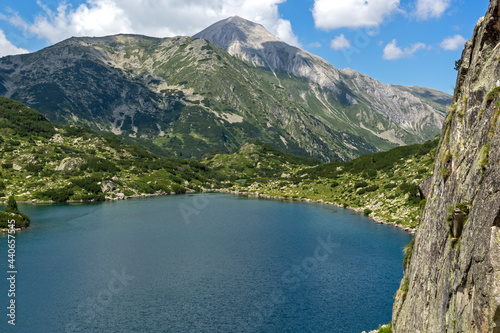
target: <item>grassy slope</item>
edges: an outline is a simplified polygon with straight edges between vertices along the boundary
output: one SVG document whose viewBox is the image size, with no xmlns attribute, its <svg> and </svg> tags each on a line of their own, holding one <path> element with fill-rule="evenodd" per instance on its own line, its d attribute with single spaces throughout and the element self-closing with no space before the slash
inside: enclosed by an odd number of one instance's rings
<svg viewBox="0 0 500 333">
<path fill-rule="evenodd" d="M 418 194 L 418 184 L 431 175 L 437 140 L 423 144 L 396 148 L 387 152 L 366 155 L 349 162 L 336 162 L 312 166 L 307 166 L 300 163 L 288 163 L 276 164 L 274 156 L 262 153 L 258 145 L 245 146 L 237 153 L 230 155 L 219 154 L 204 162 L 218 170 L 232 170 L 231 178 L 239 180 L 226 183 L 227 189 L 234 191 L 257 193 L 295 199 L 303 199 L 320 200 L 366 212 L 372 217 L 380 221 L 397 224 L 405 227 L 414 228 L 418 225 L 421 205 L 425 203 L 420 201 Z"/>
<path fill-rule="evenodd" d="M 303 156 L 313 156 L 331 162 L 334 158 L 345 160 L 376 151 L 389 149 L 398 145 L 378 136 L 390 137 L 391 133 L 406 142 L 421 142 L 423 136 L 408 132 L 385 116 L 373 111 L 373 101 L 350 90 L 355 83 L 336 83 L 338 90 L 324 89 L 306 79 L 251 66 L 205 40 L 186 37 L 160 39 L 129 35 L 118 35 L 98 38 L 73 38 L 34 53 L 0 58 L 0 79 L 9 91 L 0 83 L 0 92 L 19 101 L 23 101 L 40 111 L 56 124 L 77 124 L 105 133 L 120 133 L 124 141 L 138 145 L 160 155 L 199 159 L 215 150 L 226 153 L 233 152 L 246 142 L 252 140 L 267 142 L 284 151 Z M 342 74 L 340 82 L 349 82 L 351 78 Z M 346 94 L 355 96 L 358 102 L 353 104 Z"/>
<path fill-rule="evenodd" d="M 0 196 L 4 199 L 13 194 L 17 200 L 59 201 L 74 200 L 102 200 L 106 198 L 117 198 L 136 195 L 151 194 L 177 193 L 198 189 L 202 186 L 210 186 L 217 181 L 217 177 L 203 165 L 195 161 L 189 161 L 172 158 L 160 158 L 136 146 L 126 145 L 114 137 L 102 136 L 81 127 L 68 127 L 56 128 L 44 116 L 20 103 L 4 98 L 0 98 L 0 159 L 1 163 L 0 176 Z M 109 191 L 102 187 L 106 182 L 112 185 Z"/>
<path fill-rule="evenodd" d="M 319 165 L 320 161 L 314 158 L 304 157 L 294 155 L 283 152 L 268 144 L 264 143 L 251 142 L 245 144 L 233 154 L 216 154 L 208 157 L 202 162 L 215 171 L 227 175 L 229 184 L 236 183 L 242 183 L 246 181 L 281 178 L 284 173 L 291 173 L 299 170 L 306 166 L 312 166 Z"/>
</svg>

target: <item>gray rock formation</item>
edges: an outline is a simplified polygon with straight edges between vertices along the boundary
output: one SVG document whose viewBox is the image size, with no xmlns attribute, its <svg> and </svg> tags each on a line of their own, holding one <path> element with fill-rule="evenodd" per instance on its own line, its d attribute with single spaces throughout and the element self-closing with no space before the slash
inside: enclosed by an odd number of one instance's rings
<svg viewBox="0 0 500 333">
<path fill-rule="evenodd" d="M 106 193 L 115 191 L 116 189 L 116 185 L 111 180 L 107 180 L 103 182 L 101 186 L 102 192 Z"/>
<path fill-rule="evenodd" d="M 432 177 L 430 177 L 426 179 L 421 183 L 420 183 L 418 187 L 421 200 L 422 199 L 426 199 L 428 196 L 430 192 L 432 184 Z"/>
<path fill-rule="evenodd" d="M 442 130 L 442 137 L 436 158 L 431 186 L 426 205 L 416 237 L 410 263 L 395 299 L 393 311 L 393 331 L 413 333 L 420 332 L 500 332 L 500 127 L 497 122 L 500 115 L 500 0 L 492 0 L 487 13 L 477 24 L 472 40 L 467 43 L 463 52 L 452 107 Z"/>
<path fill-rule="evenodd" d="M 59 165 L 55 167 L 55 171 L 71 172 L 75 170 L 79 169 L 79 166 L 84 163 L 84 160 L 81 158 L 66 157 L 61 161 Z"/>
</svg>

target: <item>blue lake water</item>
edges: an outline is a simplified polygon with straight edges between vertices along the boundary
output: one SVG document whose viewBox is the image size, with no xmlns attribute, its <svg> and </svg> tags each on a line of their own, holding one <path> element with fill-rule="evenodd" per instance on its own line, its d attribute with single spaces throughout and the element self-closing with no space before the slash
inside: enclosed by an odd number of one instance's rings
<svg viewBox="0 0 500 333">
<path fill-rule="evenodd" d="M 8 285 L 5 277 L 0 285 L 2 307 L 0 331 L 5 332 L 338 332 L 347 333 L 373 329 L 391 320 L 393 298 L 402 277 L 403 247 L 411 240 L 411 236 L 393 227 L 376 224 L 365 217 L 350 211 L 317 204 L 254 199 L 222 194 L 197 194 L 157 197 L 91 204 L 43 205 L 20 205 L 20 209 L 31 217 L 33 222 L 29 229 L 16 235 L 16 328 L 7 325 Z M 5 235 L 0 235 L 0 268 L 7 278 L 7 240 Z"/>
</svg>

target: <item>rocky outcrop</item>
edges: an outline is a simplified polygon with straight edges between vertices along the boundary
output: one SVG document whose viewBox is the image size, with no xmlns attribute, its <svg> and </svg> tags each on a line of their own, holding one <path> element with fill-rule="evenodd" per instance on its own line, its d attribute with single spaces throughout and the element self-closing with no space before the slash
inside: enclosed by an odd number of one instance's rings
<svg viewBox="0 0 500 333">
<path fill-rule="evenodd" d="M 477 24 L 472 40 L 467 43 L 463 52 L 452 107 L 443 127 L 440 145 L 436 158 L 430 190 L 415 241 L 411 259 L 395 299 L 393 311 L 393 332 L 500 332 L 500 163 L 500 129 L 498 122 L 500 111 L 500 0 L 492 0 L 487 13 Z"/>
<path fill-rule="evenodd" d="M 59 165 L 55 167 L 55 171 L 61 171 L 69 173 L 79 169 L 79 166 L 83 164 L 84 162 L 85 161 L 81 158 L 67 157 L 61 161 Z"/>
<path fill-rule="evenodd" d="M 430 192 L 432 184 L 432 177 L 430 177 L 426 179 L 418 185 L 419 194 L 421 199 L 426 199 L 428 196 Z"/>
<path fill-rule="evenodd" d="M 115 191 L 116 190 L 116 186 L 115 185 L 112 181 L 108 180 L 107 180 L 103 182 L 101 186 L 102 192 L 106 193 Z"/>
</svg>

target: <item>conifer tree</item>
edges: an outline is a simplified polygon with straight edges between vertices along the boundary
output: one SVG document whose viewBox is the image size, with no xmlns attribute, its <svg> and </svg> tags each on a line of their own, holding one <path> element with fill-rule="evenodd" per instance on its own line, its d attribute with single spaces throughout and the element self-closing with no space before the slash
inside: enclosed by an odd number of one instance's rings
<svg viewBox="0 0 500 333">
<path fill-rule="evenodd" d="M 10 213 L 19 213 L 19 212 L 18 208 L 17 203 L 13 196 L 10 196 L 7 202 L 7 206 L 6 207 L 5 212 Z"/>
</svg>

